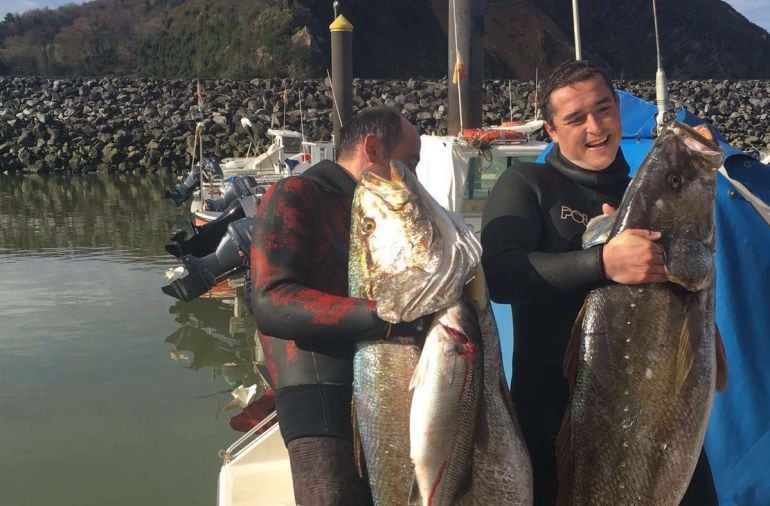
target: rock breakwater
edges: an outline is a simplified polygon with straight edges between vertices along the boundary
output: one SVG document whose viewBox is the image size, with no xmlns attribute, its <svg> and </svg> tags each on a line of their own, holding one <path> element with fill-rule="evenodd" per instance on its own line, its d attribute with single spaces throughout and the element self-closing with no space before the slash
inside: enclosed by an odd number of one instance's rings
<svg viewBox="0 0 770 506">
<path fill-rule="evenodd" d="M 101 79 L 59 79 L 0 77 L 0 172 L 181 172 L 191 165 L 196 124 L 202 124 L 203 155 L 221 158 L 243 154 L 251 141 L 261 148 L 269 142 L 266 135 L 267 128 L 304 129 L 306 139 L 329 140 L 331 136 L 332 90 L 324 80 L 301 81 L 270 79 L 243 81 L 221 80 L 197 81 L 105 78 Z M 716 126 L 732 145 L 748 151 L 765 151 L 770 144 L 770 81 L 676 81 L 670 83 L 670 97 L 676 107 L 683 106 Z M 446 134 L 447 82 L 414 81 L 381 81 L 357 79 L 354 83 L 354 103 L 357 108 L 383 104 L 398 108 L 424 133 Z M 531 118 L 534 82 L 497 80 L 484 82 L 483 123 L 493 125 L 509 119 Z M 617 86 L 648 100 L 654 100 L 654 82 L 619 81 Z M 250 118 L 254 126 L 254 136 L 239 124 L 242 117 Z"/>
</svg>

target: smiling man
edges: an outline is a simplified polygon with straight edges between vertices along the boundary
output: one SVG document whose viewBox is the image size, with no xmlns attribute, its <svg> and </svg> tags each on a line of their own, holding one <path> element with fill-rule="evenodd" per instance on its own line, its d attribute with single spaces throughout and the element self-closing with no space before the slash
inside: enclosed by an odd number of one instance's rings
<svg viewBox="0 0 770 506">
<path fill-rule="evenodd" d="M 557 68 L 543 84 L 541 102 L 546 129 L 555 144 L 542 163 L 522 163 L 509 168 L 500 178 L 490 194 L 484 214 L 481 239 L 484 250 L 482 260 L 492 300 L 511 304 L 515 339 L 512 393 L 532 461 L 535 486 L 535 505 L 555 505 L 558 488 L 556 466 L 555 441 L 569 397 L 568 385 L 562 371 L 564 353 L 571 329 L 584 298 L 592 288 L 609 281 L 625 284 L 634 284 L 666 281 L 662 251 L 655 242 L 661 236 L 658 232 L 634 229 L 624 231 L 606 244 L 582 250 L 581 236 L 589 219 L 618 206 L 629 180 L 629 167 L 620 150 L 621 129 L 618 98 L 605 71 L 592 61 L 568 61 Z M 716 505 L 716 497 L 708 463 L 703 454 L 683 504 Z"/>
</svg>

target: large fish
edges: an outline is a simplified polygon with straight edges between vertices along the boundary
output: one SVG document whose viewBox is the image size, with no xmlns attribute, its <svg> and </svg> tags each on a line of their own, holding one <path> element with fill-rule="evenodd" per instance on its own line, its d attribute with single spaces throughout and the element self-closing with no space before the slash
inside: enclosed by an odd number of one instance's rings
<svg viewBox="0 0 770 506">
<path fill-rule="evenodd" d="M 425 506 L 456 505 L 532 505 L 532 473 L 528 453 L 510 399 L 510 394 L 504 376 L 498 330 L 489 299 L 483 272 L 478 266 L 473 278 L 466 287 L 460 301 L 435 315 L 415 373 L 410 425 L 411 447 L 419 496 L 412 496 L 410 504 L 420 502 Z"/>
<path fill-rule="evenodd" d="M 533 501 L 533 480 L 530 459 L 513 406 L 504 373 L 498 328 L 494 317 L 482 268 L 478 266 L 472 279 L 466 287 L 464 293 L 465 300 L 469 302 L 478 317 L 483 346 L 483 388 L 480 414 L 475 431 L 472 463 L 471 490 L 455 504 L 476 506 L 497 505 L 531 505 Z"/>
<path fill-rule="evenodd" d="M 696 130 L 674 121 L 659 135 L 628 188 L 613 220 L 602 219 L 609 228 L 608 240 L 628 228 L 639 228 L 660 231 L 668 282 L 636 285 L 609 284 L 590 291 L 565 356 L 565 371 L 572 387 L 572 396 L 557 442 L 560 488 L 559 503 L 574 505 L 677 505 L 686 491 L 700 454 L 718 373 L 718 363 L 724 365 L 717 340 L 714 317 L 714 211 L 715 171 L 721 164 L 722 152 L 706 130 Z M 598 226 L 592 226 L 584 240 L 601 242 Z"/>
<path fill-rule="evenodd" d="M 355 192 L 352 206 L 349 272 L 349 291 L 351 295 L 377 301 L 377 315 L 389 322 L 411 321 L 449 306 L 459 300 L 470 273 L 480 260 L 480 246 L 469 229 L 451 217 L 435 202 L 403 164 L 391 162 L 391 181 L 365 172 Z M 356 345 L 354 361 L 354 405 L 359 434 L 374 502 L 378 505 L 404 505 L 410 493 L 414 472 L 409 453 L 409 421 L 410 399 L 409 384 L 419 358 L 421 344 L 412 338 L 401 338 L 391 335 L 379 340 L 362 341 Z"/>
<path fill-rule="evenodd" d="M 437 311 L 420 360 L 448 361 L 459 368 L 451 374 L 467 388 L 458 392 L 456 382 L 426 377 L 435 373 L 447 378 L 445 369 L 435 368 L 416 373 L 414 382 L 416 402 L 411 407 L 411 417 L 415 422 L 411 446 L 416 461 L 410 462 L 410 395 L 408 389 L 420 352 L 419 343 L 401 338 L 358 344 L 355 358 L 354 401 L 364 455 L 375 504 L 406 504 L 415 474 L 417 490 L 434 492 L 411 497 L 427 504 L 531 504 L 532 480 L 528 455 L 510 407 L 509 395 L 503 376 L 499 339 L 479 262 L 480 246 L 468 228 L 438 205 L 404 166 L 393 162 L 390 181 L 366 173 L 355 194 L 352 212 L 350 278 L 351 294 L 378 301 L 378 315 L 391 322 L 408 321 Z M 446 394 L 462 396 L 473 408 L 461 402 L 446 402 Z M 449 357 L 436 357 L 442 350 L 449 352 Z M 436 444 L 437 455 L 431 455 L 431 445 Z"/>
</svg>

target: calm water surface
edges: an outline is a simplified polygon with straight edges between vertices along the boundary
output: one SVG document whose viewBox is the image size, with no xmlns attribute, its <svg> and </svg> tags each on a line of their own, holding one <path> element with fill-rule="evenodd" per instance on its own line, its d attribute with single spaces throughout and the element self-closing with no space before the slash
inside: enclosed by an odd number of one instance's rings
<svg viewBox="0 0 770 506">
<path fill-rule="evenodd" d="M 251 325 L 247 318 L 234 318 L 232 303 L 209 299 L 180 303 L 160 292 L 164 270 L 176 263 L 162 248 L 171 235 L 186 223 L 187 213 L 162 200 L 163 188 L 173 182 L 150 176 L 22 177 L 0 175 L 0 486 L 0 505 L 214 505 L 220 461 L 216 454 L 240 435 L 229 428 L 228 419 L 237 412 L 222 410 L 231 397 L 226 391 L 242 382 L 250 384 L 258 381 L 252 366 Z"/>
</svg>

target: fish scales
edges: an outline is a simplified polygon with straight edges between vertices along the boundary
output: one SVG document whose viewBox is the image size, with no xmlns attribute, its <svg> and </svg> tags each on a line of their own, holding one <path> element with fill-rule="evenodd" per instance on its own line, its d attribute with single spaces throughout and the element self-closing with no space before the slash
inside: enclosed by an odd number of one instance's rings
<svg viewBox="0 0 770 506">
<path fill-rule="evenodd" d="M 365 173 L 354 197 L 351 229 L 350 294 L 377 301 L 377 315 L 389 322 L 408 321 L 456 305 L 461 298 L 473 310 L 462 313 L 472 316 L 481 336 L 483 386 L 479 388 L 480 396 L 473 433 L 471 462 L 450 458 L 448 474 L 454 476 L 470 476 L 470 482 L 457 500 L 447 499 L 451 504 L 532 504 L 532 475 L 528 455 L 510 404 L 510 395 L 504 380 L 499 338 L 479 261 L 481 248 L 466 225 L 438 205 L 402 164 L 391 162 L 391 181 Z M 410 409 L 403 409 L 403 402 L 411 397 L 403 394 L 411 378 L 417 360 L 413 340 L 399 338 L 395 344 L 392 338 L 361 342 L 357 346 L 354 364 L 354 400 L 364 456 L 375 504 L 402 505 L 407 503 L 415 469 L 408 457 L 410 445 L 408 431 L 402 432 Z M 454 416 L 468 420 L 461 408 Z M 466 443 L 465 437 L 461 436 L 455 442 L 460 446 Z M 445 427 L 446 438 L 457 436 Z M 456 331 L 473 334 L 466 326 Z M 419 403 L 414 416 L 422 416 Z M 416 447 L 428 445 L 424 440 Z M 428 479 L 437 476 L 428 472 Z"/>
<path fill-rule="evenodd" d="M 474 433 L 482 391 L 482 369 L 483 365 L 482 342 L 475 310 L 462 299 L 435 314 L 410 385 L 413 391 L 410 413 L 410 455 L 414 466 L 415 478 L 424 506 L 439 506 L 455 504 L 469 482 Z"/>
<path fill-rule="evenodd" d="M 483 271 L 479 265 L 465 291 L 465 298 L 470 301 L 477 315 L 482 337 L 484 361 L 483 372 L 484 376 L 481 413 L 474 440 L 471 490 L 458 500 L 457 505 L 531 505 L 533 501 L 533 483 L 531 463 L 518 421 L 510 403 L 510 393 L 505 380 L 498 329 L 489 298 Z"/>
<path fill-rule="evenodd" d="M 351 251 L 349 263 L 350 295 L 377 301 L 377 315 L 389 322 L 411 321 L 449 306 L 459 299 L 468 276 L 480 259 L 480 247 L 469 230 L 452 219 L 429 195 L 404 166 L 392 161 L 390 182 L 368 172 L 363 175 L 354 195 L 351 216 Z M 385 335 L 382 339 L 357 342 L 354 359 L 354 402 L 362 449 L 375 505 L 403 505 L 408 501 L 415 470 L 409 456 L 409 383 L 419 358 L 419 347 L 414 339 Z"/>
<path fill-rule="evenodd" d="M 702 325 L 702 344 L 696 348 L 691 371 L 681 388 L 676 389 L 677 361 L 680 334 L 686 309 L 681 288 L 649 285 L 643 287 L 616 285 L 595 290 L 588 298 L 584 327 L 584 354 L 575 387 L 576 391 L 585 393 L 576 397 L 572 405 L 573 441 L 576 462 L 573 479 L 572 504 L 678 504 L 687 487 L 700 452 L 714 390 L 715 372 L 715 351 L 712 318 L 704 318 Z M 705 294 L 689 302 L 704 307 L 711 303 Z M 639 310 L 629 312 L 632 303 Z M 617 327 L 625 329 L 621 335 L 616 332 Z"/>
<path fill-rule="evenodd" d="M 366 467 L 376 504 L 405 504 L 410 490 L 414 471 L 409 454 L 409 412 L 410 402 L 409 381 L 420 355 L 420 348 L 416 343 L 402 340 L 401 342 L 387 342 L 375 341 L 358 346 L 354 360 L 354 374 L 356 378 L 354 385 L 355 407 L 359 431 L 365 457 Z"/>
<path fill-rule="evenodd" d="M 572 396 L 557 443 L 560 486 L 559 503 L 574 505 L 636 504 L 677 505 L 686 491 L 700 454 L 718 372 L 717 336 L 714 321 L 713 222 L 714 172 L 721 162 L 721 149 L 707 137 L 685 125 L 673 121 L 657 139 L 628 188 L 613 220 L 603 216 L 601 224 L 591 226 L 583 241 L 597 241 L 601 226 L 609 225 L 609 240 L 630 227 L 660 231 L 669 282 L 635 285 L 610 284 L 592 290 L 585 300 L 584 312 L 565 356 L 565 371 L 571 382 Z"/>
</svg>

